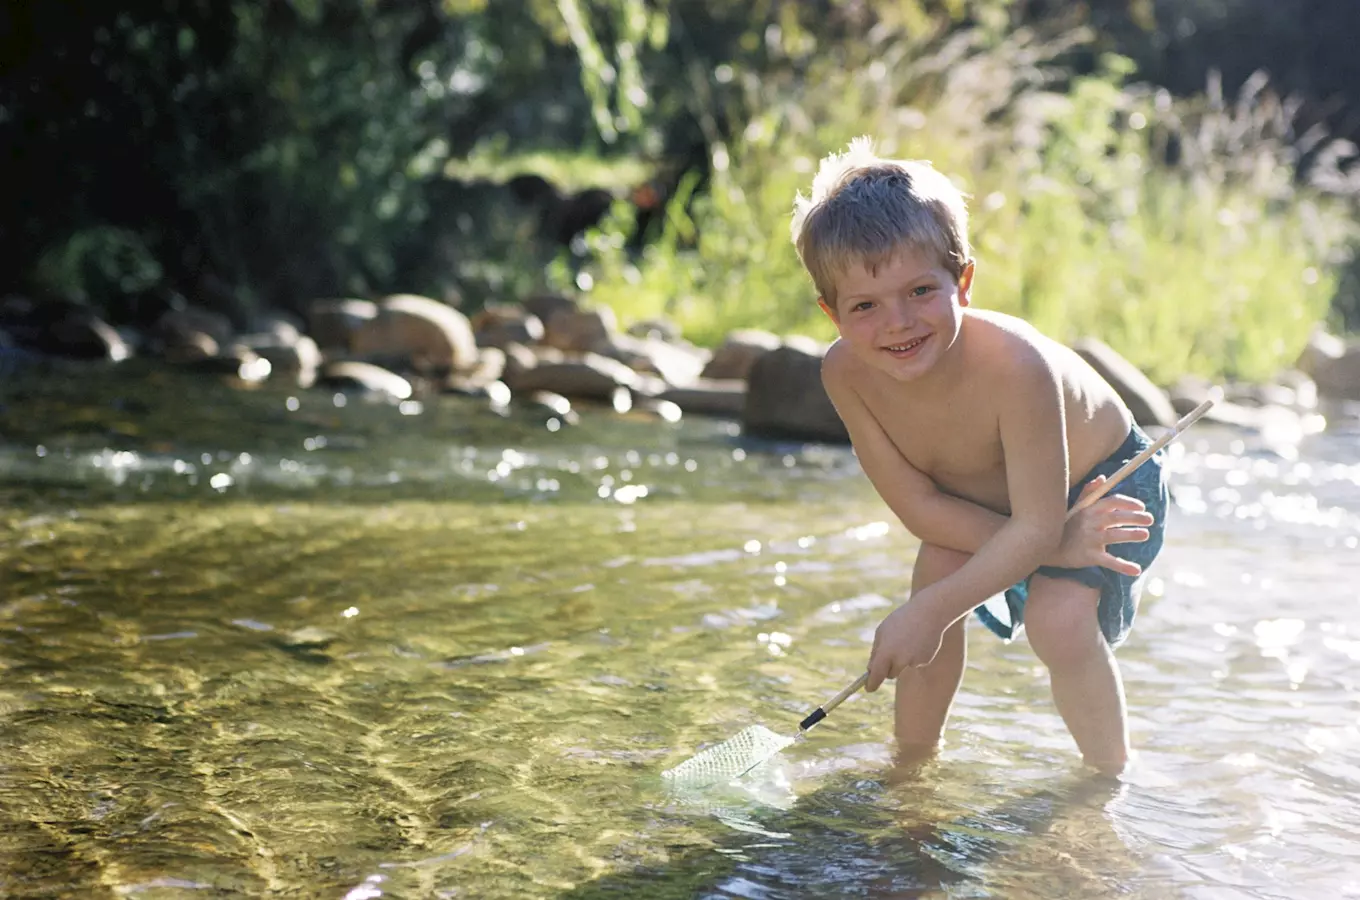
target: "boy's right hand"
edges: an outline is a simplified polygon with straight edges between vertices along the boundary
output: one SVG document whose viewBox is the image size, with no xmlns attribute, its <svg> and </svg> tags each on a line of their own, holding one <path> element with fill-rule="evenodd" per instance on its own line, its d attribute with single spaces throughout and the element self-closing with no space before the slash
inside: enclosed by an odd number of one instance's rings
<svg viewBox="0 0 1360 900">
<path fill-rule="evenodd" d="M 1142 572 L 1139 565 L 1111 554 L 1107 548 L 1109 544 L 1147 541 L 1149 534 L 1148 527 L 1154 523 L 1154 517 L 1146 511 L 1145 504 L 1134 498 L 1112 493 L 1072 516 L 1066 523 L 1062 542 L 1053 559 L 1045 562 L 1049 565 L 1065 568 L 1080 568 L 1088 566 L 1100 566 L 1134 578 Z M 1106 481 L 1105 476 L 1098 476 L 1084 487 L 1081 496 L 1086 497 Z"/>
</svg>

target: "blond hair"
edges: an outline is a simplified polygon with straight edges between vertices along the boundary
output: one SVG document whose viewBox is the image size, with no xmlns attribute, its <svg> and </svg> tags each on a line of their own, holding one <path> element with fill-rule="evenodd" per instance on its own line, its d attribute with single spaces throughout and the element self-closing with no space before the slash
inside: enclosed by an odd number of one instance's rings
<svg viewBox="0 0 1360 900">
<path fill-rule="evenodd" d="M 876 155 L 869 137 L 852 139 L 847 151 L 824 158 L 813 181 L 810 196 L 796 195 L 791 231 L 798 254 L 821 296 L 832 305 L 835 301 L 835 278 L 857 263 L 873 270 L 904 249 L 931 252 L 958 279 L 969 261 L 968 216 L 964 195 L 927 161 L 887 160 Z"/>
</svg>

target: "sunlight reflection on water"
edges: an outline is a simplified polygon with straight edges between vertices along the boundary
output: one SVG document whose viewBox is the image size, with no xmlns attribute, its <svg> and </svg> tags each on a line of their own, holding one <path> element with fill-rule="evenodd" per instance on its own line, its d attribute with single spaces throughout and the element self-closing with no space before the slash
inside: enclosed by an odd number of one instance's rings
<svg viewBox="0 0 1360 900">
<path fill-rule="evenodd" d="M 1295 458 L 1238 432 L 1201 426 L 1170 453 L 1175 516 L 1131 639 L 1120 651 L 1139 760 L 1122 786 L 1082 775 L 1033 653 L 972 629 L 968 672 L 943 755 L 920 771 L 893 765 L 890 692 L 853 697 L 801 742 L 731 789 L 675 796 L 658 773 L 749 724 L 791 733 L 806 712 L 862 669 L 875 623 L 907 593 L 914 547 L 863 483 L 847 450 L 745 443 L 722 423 L 622 424 L 585 414 L 576 430 L 494 417 L 469 426 L 469 408 L 429 403 L 416 415 L 352 404 L 236 438 L 217 421 L 177 444 L 114 442 L 53 419 L 48 433 L 0 446 L 0 581 L 0 722 L 0 883 L 6 896 L 76 895 L 102 889 L 157 895 L 208 889 L 249 895 L 314 891 L 330 896 L 747 896 L 1334 898 L 1359 895 L 1360 603 L 1360 440 L 1345 434 L 1306 438 Z M 242 401 L 283 410 L 284 400 L 261 395 Z"/>
</svg>

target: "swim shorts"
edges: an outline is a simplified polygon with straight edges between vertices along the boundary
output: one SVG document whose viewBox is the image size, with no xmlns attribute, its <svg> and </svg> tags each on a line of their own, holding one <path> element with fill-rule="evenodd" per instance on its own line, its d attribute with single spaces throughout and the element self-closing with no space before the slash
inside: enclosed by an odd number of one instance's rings
<svg viewBox="0 0 1360 900">
<path fill-rule="evenodd" d="M 1141 597 L 1148 569 L 1163 545 L 1168 496 L 1164 467 L 1165 453 L 1162 449 L 1110 491 L 1141 500 L 1154 518 L 1147 541 L 1107 545 L 1111 554 L 1136 563 L 1142 567 L 1142 573 L 1134 578 L 1102 567 L 1066 568 L 1042 566 L 1035 572 L 1050 577 L 1071 579 L 1099 589 L 1098 619 L 1102 633 L 1111 647 L 1119 645 L 1128 635 Z M 1004 592 L 1004 598 L 994 598 L 976 609 L 977 616 L 994 633 L 1006 640 L 1015 638 L 1022 629 L 1030 578 L 1026 579 Z M 1109 476 L 1152 443 L 1147 435 L 1135 425 L 1121 446 L 1073 486 L 1068 497 L 1069 509 L 1076 502 L 1086 484 L 1100 475 Z"/>
</svg>

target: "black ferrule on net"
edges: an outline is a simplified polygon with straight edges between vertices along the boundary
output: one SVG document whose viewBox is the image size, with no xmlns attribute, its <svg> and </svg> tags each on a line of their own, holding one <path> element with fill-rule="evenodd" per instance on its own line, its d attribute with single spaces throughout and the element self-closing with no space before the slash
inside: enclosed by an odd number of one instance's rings
<svg viewBox="0 0 1360 900">
<path fill-rule="evenodd" d="M 819 707 L 799 724 L 800 731 L 805 731 L 817 724 L 828 715 L 823 708 Z"/>
</svg>

